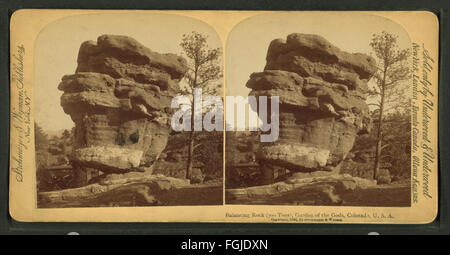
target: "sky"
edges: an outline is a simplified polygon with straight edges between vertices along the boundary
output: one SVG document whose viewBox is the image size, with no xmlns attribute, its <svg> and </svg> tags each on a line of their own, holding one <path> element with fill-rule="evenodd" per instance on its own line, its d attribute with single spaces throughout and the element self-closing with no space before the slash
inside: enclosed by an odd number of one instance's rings
<svg viewBox="0 0 450 255">
<path fill-rule="evenodd" d="M 155 52 L 181 54 L 182 49 L 179 45 L 183 34 L 188 34 L 194 30 L 204 35 L 208 35 L 208 42 L 211 48 L 222 47 L 222 42 L 213 28 L 199 20 L 173 14 L 135 13 L 129 14 L 123 13 L 121 14 L 86 14 L 68 17 L 55 21 L 44 28 L 40 33 L 36 41 L 35 50 L 35 120 L 44 130 L 53 131 L 72 128 L 74 124 L 69 115 L 65 114 L 60 104 L 60 98 L 62 94 L 57 88 L 63 76 L 74 73 L 77 66 L 78 51 L 82 42 L 89 40 L 96 41 L 99 36 L 105 34 L 124 35 L 132 37 Z"/>
<path fill-rule="evenodd" d="M 248 95 L 249 89 L 245 87 L 251 73 L 263 71 L 268 47 L 271 41 L 278 38 L 286 39 L 287 35 L 294 33 L 319 34 L 341 50 L 351 53 L 364 53 L 369 55 L 371 51 L 369 44 L 373 34 L 378 34 L 384 30 L 399 36 L 398 43 L 401 48 L 409 48 L 411 44 L 408 34 L 400 25 L 386 18 L 369 14 L 358 13 L 320 12 L 285 12 L 262 14 L 251 17 L 241 22 L 233 28 L 228 37 L 226 47 L 226 95 Z"/>
<path fill-rule="evenodd" d="M 120 14 L 86 14 L 73 16 L 61 19 L 50 24 L 41 31 L 36 42 L 35 50 L 35 118 L 37 123 L 47 131 L 54 131 L 73 128 L 74 124 L 68 115 L 64 113 L 60 103 L 62 92 L 57 89 L 63 75 L 74 74 L 77 64 L 77 57 L 79 48 L 82 42 L 89 40 L 96 40 L 98 36 L 105 34 L 125 35 L 130 36 L 152 50 L 161 53 L 173 53 L 180 54 L 182 50 L 179 44 L 183 34 L 188 33 L 194 30 L 208 36 L 208 43 L 213 48 L 221 47 L 222 43 L 214 28 L 198 20 L 172 14 L 142 13 Z M 225 82 L 227 95 L 236 95 L 247 96 L 249 91 L 245 86 L 251 73 L 263 71 L 267 49 L 271 41 L 277 38 L 284 38 L 291 33 L 308 33 L 320 35 L 342 50 L 352 53 L 358 52 L 370 54 L 371 50 L 369 44 L 373 34 L 384 30 L 395 34 L 399 36 L 398 44 L 402 48 L 410 47 L 410 39 L 401 26 L 385 18 L 369 14 L 328 12 L 283 12 L 279 13 L 260 14 L 242 21 L 232 29 L 227 39 L 226 49 Z"/>
</svg>

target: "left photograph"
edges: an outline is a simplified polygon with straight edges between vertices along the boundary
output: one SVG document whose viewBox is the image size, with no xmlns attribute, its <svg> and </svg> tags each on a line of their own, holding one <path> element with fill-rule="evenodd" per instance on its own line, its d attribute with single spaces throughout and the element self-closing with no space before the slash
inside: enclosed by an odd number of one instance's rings
<svg viewBox="0 0 450 255">
<path fill-rule="evenodd" d="M 50 24 L 41 32 L 35 45 L 35 113 L 36 191 L 38 208 L 80 207 L 208 205 L 223 205 L 223 136 L 220 111 L 224 110 L 220 102 L 202 104 L 201 98 L 214 98 L 219 102 L 223 95 L 222 62 L 222 43 L 213 28 L 203 22 L 182 16 L 167 14 L 85 14 L 62 19 Z M 220 127 L 203 130 L 202 122 L 198 123 L 204 117 L 209 119 L 209 126 Z"/>
</svg>

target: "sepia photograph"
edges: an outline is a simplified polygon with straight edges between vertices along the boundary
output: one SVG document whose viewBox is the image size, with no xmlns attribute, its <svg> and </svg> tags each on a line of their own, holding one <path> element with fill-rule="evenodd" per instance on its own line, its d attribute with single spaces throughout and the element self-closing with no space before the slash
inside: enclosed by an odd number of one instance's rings
<svg viewBox="0 0 450 255">
<path fill-rule="evenodd" d="M 10 214 L 16 221 L 35 222 L 215 222 L 252 223 L 360 223 L 419 224 L 434 221 L 438 211 L 438 121 L 439 22 L 434 14 L 425 11 L 288 11 L 84 10 L 19 10 L 12 15 L 10 48 L 11 78 L 9 185 Z"/>
<path fill-rule="evenodd" d="M 248 98 L 249 105 L 248 114 L 266 112 L 260 122 L 264 125 L 278 126 L 280 130 L 257 130 L 260 132 L 227 132 L 226 143 L 226 202 L 232 204 L 370 206 L 410 206 L 411 182 L 411 59 L 410 40 L 403 28 L 389 20 L 367 14 L 344 15 L 335 13 L 328 15 L 327 20 L 319 20 L 319 14 L 308 13 L 287 15 L 271 14 L 259 15 L 242 22 L 231 31 L 227 47 L 227 63 L 230 67 L 227 71 L 227 94 L 235 94 Z M 270 132 L 273 141 L 264 142 L 260 136 Z M 272 102 L 264 105 L 261 97 Z M 251 123 L 246 125 L 251 130 Z M 251 104 L 251 97 L 255 103 Z"/>
<path fill-rule="evenodd" d="M 36 44 L 36 82 L 35 129 L 37 204 L 38 208 L 61 207 L 146 206 L 201 205 L 222 205 L 223 132 L 205 132 L 190 130 L 175 131 L 170 125 L 173 114 L 180 109 L 172 104 L 174 97 L 181 96 L 193 101 L 194 88 L 202 88 L 205 95 L 222 95 L 222 58 L 221 43 L 213 29 L 201 22 L 181 16 L 166 14 L 142 15 L 118 14 L 94 14 L 67 18 L 49 25 L 40 34 Z M 193 116 L 194 107 L 181 105 L 188 116 Z"/>
</svg>

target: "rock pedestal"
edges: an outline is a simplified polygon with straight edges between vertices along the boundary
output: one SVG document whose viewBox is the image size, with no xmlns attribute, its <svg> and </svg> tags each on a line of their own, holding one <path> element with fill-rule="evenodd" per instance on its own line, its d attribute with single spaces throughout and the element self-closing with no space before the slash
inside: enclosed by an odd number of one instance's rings
<svg viewBox="0 0 450 255">
<path fill-rule="evenodd" d="M 65 92 L 61 97 L 61 104 L 65 112 L 70 115 L 75 124 L 74 140 L 74 149 L 71 163 L 77 168 L 86 169 L 90 168 L 99 170 L 104 173 L 120 173 L 136 170 L 141 170 L 152 165 L 166 146 L 170 130 L 169 121 L 171 111 L 170 106 L 171 100 L 179 91 L 179 82 L 187 70 L 186 60 L 174 54 L 162 54 L 151 51 L 132 38 L 125 36 L 103 35 L 97 38 L 97 42 L 91 41 L 84 42 L 79 49 L 78 64 L 75 74 L 64 76 L 58 88 Z"/>
<path fill-rule="evenodd" d="M 368 107 L 365 101 L 368 90 L 367 82 L 376 71 L 376 64 L 374 59 L 364 54 L 357 53 L 353 54 L 342 51 L 320 36 L 307 34 L 289 34 L 287 40 L 277 39 L 271 42 L 268 50 L 264 72 L 253 73 L 246 86 L 251 89 L 250 95 L 257 96 L 278 96 L 280 104 L 279 113 L 280 131 L 278 141 L 270 143 L 264 143 L 258 155 L 258 159 L 264 170 L 264 184 L 272 183 L 274 170 L 281 167 L 293 172 L 338 171 L 339 165 L 351 149 L 357 135 L 369 131 L 371 122 Z"/>
</svg>

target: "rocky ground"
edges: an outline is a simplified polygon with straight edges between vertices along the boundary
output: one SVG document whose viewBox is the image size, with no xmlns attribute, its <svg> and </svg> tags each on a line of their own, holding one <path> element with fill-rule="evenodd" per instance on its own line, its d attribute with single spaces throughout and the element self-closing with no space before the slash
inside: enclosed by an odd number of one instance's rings
<svg viewBox="0 0 450 255">
<path fill-rule="evenodd" d="M 158 206 L 191 205 L 215 205 L 222 204 L 222 181 L 218 180 L 199 184 L 190 184 L 187 180 L 159 175 L 146 175 L 143 173 L 131 173 L 122 175 L 111 176 L 97 183 L 78 188 L 47 192 L 40 192 L 38 195 L 38 207 L 43 208 L 76 207 L 95 207 L 118 206 Z"/>
<path fill-rule="evenodd" d="M 311 205 L 366 206 L 376 206 L 397 207 L 410 206 L 410 186 L 407 182 L 392 184 L 378 185 L 373 181 L 347 175 L 329 175 L 329 176 L 306 178 L 289 178 L 283 181 L 268 185 L 256 186 L 245 188 L 226 190 L 226 203 L 231 204 L 282 205 Z"/>
</svg>

